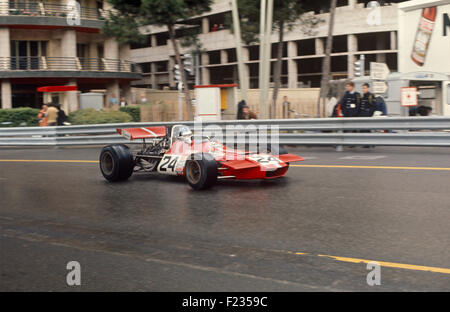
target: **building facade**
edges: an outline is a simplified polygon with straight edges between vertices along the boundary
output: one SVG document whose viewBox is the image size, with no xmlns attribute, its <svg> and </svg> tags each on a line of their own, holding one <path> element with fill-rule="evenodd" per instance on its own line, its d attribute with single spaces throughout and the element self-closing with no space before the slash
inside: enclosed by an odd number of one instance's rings
<svg viewBox="0 0 450 312">
<path fill-rule="evenodd" d="M 131 99 L 131 81 L 142 78 L 135 70 L 130 58 L 130 49 L 128 45 L 120 45 L 112 38 L 105 38 L 100 31 L 103 26 L 105 13 L 110 7 L 107 2 L 95 0 L 86 0 L 76 3 L 72 0 L 0 0 L 0 60 L 1 108 L 23 107 L 21 106 L 38 107 L 43 103 L 52 102 L 61 104 L 69 112 L 79 109 L 79 93 L 95 90 L 105 91 L 105 103 L 109 103 L 109 99 L 124 96 Z M 78 91 L 55 93 L 39 93 L 36 88 L 45 86 L 77 86 Z"/>
<path fill-rule="evenodd" d="M 397 2 L 403 1 L 383 1 L 339 0 L 335 20 L 331 70 L 333 79 L 353 77 L 355 73 L 355 63 L 361 54 L 365 56 L 367 71 L 369 63 L 374 61 L 387 63 L 392 72 L 397 70 L 397 43 L 398 17 Z M 200 63 L 202 84 L 238 83 L 238 77 L 234 36 L 226 26 L 227 15 L 231 14 L 230 0 L 216 0 L 210 12 L 186 21 L 183 30 L 178 31 L 181 37 L 185 31 L 196 32 L 202 45 L 202 53 Z M 319 87 L 321 78 L 322 62 L 324 56 L 329 17 L 328 8 L 314 12 L 309 12 L 324 21 L 309 34 L 305 33 L 300 24 L 285 34 L 282 73 L 282 88 Z M 144 79 L 132 83 L 136 86 L 156 89 L 175 88 L 173 69 L 175 64 L 174 51 L 168 39 L 167 30 L 161 27 L 145 27 L 141 29 L 147 38 L 146 42 L 131 47 L 131 59 L 139 65 L 143 72 Z M 243 52 L 245 61 L 246 75 L 250 88 L 258 88 L 259 45 L 244 46 Z M 272 66 L 275 61 L 276 44 L 278 35 L 275 31 L 271 36 L 272 48 Z M 183 47 L 181 53 L 190 53 L 192 48 Z"/>
</svg>

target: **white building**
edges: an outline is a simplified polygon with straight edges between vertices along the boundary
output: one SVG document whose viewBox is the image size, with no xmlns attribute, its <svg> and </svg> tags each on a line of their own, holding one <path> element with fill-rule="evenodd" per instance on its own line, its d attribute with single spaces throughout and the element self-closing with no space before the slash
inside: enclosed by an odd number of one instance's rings
<svg viewBox="0 0 450 312">
<path fill-rule="evenodd" d="M 1 108 L 7 108 L 24 106 L 37 107 L 44 103 L 53 101 L 63 105 L 67 112 L 79 109 L 78 93 L 94 90 L 106 90 L 106 104 L 110 98 L 124 96 L 131 100 L 130 81 L 142 78 L 139 74 L 134 72 L 130 57 L 129 45 L 121 45 L 112 38 L 107 38 L 100 33 L 104 23 L 104 12 L 110 8 L 106 1 L 98 0 L 80 0 L 80 21 L 75 23 L 68 21 L 71 8 L 69 0 L 0 0 L 0 60 Z M 48 86 L 76 86 L 78 91 L 55 93 L 39 93 L 36 88 Z"/>
<path fill-rule="evenodd" d="M 380 1 L 381 6 L 374 8 L 367 5 L 371 1 L 353 0 L 339 0 L 336 13 L 332 59 L 332 75 L 334 79 L 354 77 L 354 63 L 362 53 L 366 57 L 366 71 L 370 61 L 386 62 L 392 72 L 398 69 L 397 61 L 398 51 L 397 41 L 398 21 L 398 1 Z M 201 58 L 201 84 L 237 83 L 238 79 L 234 35 L 227 29 L 219 29 L 215 31 L 215 25 L 225 24 L 226 15 L 231 13 L 230 0 L 216 0 L 210 12 L 184 22 L 192 26 L 192 31 L 196 31 L 202 44 L 202 49 L 206 51 Z M 285 34 L 282 76 L 282 87 L 294 88 L 301 87 L 318 87 L 320 83 L 322 64 L 328 27 L 329 13 L 315 12 L 316 16 L 323 20 L 313 35 L 305 35 L 299 26 Z M 173 49 L 168 39 L 167 29 L 158 27 L 146 27 L 141 31 L 148 36 L 146 42 L 138 46 L 132 46 L 130 54 L 133 61 L 140 64 L 145 78 L 140 81 L 133 82 L 133 85 L 157 89 L 168 87 L 174 88 L 173 67 L 175 63 Z M 250 88 L 258 88 L 258 69 L 259 45 L 253 45 L 244 47 L 244 55 Z M 277 43 L 277 33 L 273 33 L 271 43 Z M 182 53 L 189 53 L 191 49 L 182 47 Z M 272 44 L 272 52 L 274 57 L 276 44 Z"/>
</svg>

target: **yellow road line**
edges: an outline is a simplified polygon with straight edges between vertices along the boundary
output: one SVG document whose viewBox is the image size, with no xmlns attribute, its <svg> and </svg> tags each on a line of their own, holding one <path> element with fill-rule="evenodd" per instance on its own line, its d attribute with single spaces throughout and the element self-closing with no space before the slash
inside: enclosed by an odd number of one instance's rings
<svg viewBox="0 0 450 312">
<path fill-rule="evenodd" d="M 380 264 L 380 266 L 395 268 L 413 270 L 433 272 L 439 273 L 450 274 L 450 269 L 448 268 L 433 267 L 416 265 L 397 263 L 372 260 L 361 259 L 355 258 L 341 257 L 326 255 L 320 255 L 319 253 L 318 257 L 326 257 L 334 259 L 338 261 L 354 263 L 363 263 L 376 262 Z"/>
<path fill-rule="evenodd" d="M 97 163 L 100 161 L 81 160 L 30 160 L 12 159 L 0 159 L 0 162 L 28 162 L 47 163 Z"/>
<path fill-rule="evenodd" d="M 340 168 L 361 169 L 380 169 L 401 170 L 424 170 L 445 171 L 450 171 L 450 168 L 442 167 L 441 168 L 435 167 L 412 167 L 390 166 L 375 166 L 353 165 L 289 165 L 292 167 L 314 168 Z"/>
<path fill-rule="evenodd" d="M 446 167 L 416 167 L 394 166 L 375 166 L 353 165 L 290 165 L 291 167 L 308 168 L 332 168 L 355 169 L 376 169 L 399 170 L 420 170 L 443 171 L 450 171 L 450 168 Z M 38 160 L 16 159 L 0 159 L 0 162 L 26 162 L 49 163 L 97 163 L 100 161 L 94 160 Z"/>
</svg>

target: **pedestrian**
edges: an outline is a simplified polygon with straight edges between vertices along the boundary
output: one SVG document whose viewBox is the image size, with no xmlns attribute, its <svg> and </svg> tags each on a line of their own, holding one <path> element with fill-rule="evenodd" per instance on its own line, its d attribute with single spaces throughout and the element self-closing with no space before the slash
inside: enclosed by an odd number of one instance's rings
<svg viewBox="0 0 450 312">
<path fill-rule="evenodd" d="M 47 114 L 48 106 L 47 104 L 43 104 L 41 109 L 37 116 L 37 117 L 39 121 L 39 126 L 44 127 L 48 126 Z"/>
<path fill-rule="evenodd" d="M 50 104 L 47 110 L 47 117 L 48 125 L 51 126 L 57 126 L 58 114 L 58 110 L 55 106 L 54 104 Z"/>
<path fill-rule="evenodd" d="M 142 93 L 140 96 L 140 104 L 145 104 L 147 103 L 147 99 L 145 93 Z"/>
<path fill-rule="evenodd" d="M 116 94 L 112 94 L 109 100 L 109 104 L 111 108 L 112 107 L 116 105 L 118 105 L 118 100 L 116 96 Z"/>
<path fill-rule="evenodd" d="M 359 109 L 361 101 L 361 97 L 360 93 L 356 92 L 354 83 L 350 81 L 346 85 L 346 91 L 343 97 L 338 103 L 340 106 L 344 117 L 357 117 L 359 113 Z"/>
<path fill-rule="evenodd" d="M 211 30 L 211 32 L 216 32 L 218 29 L 218 25 L 216 24 L 214 24 Z"/>
<path fill-rule="evenodd" d="M 291 108 L 290 109 L 291 104 L 288 100 L 288 98 L 287 96 L 283 96 L 282 108 L 283 114 L 283 118 L 288 119 L 286 118 L 290 118 L 290 114 Z"/>
<path fill-rule="evenodd" d="M 57 120 L 57 124 L 58 126 L 62 126 L 66 124 L 67 122 L 67 116 L 64 110 L 62 109 L 60 104 L 57 104 L 56 107 L 58 109 Z"/>
<path fill-rule="evenodd" d="M 342 112 L 342 107 L 340 103 L 338 101 L 333 108 L 332 117 L 344 117 L 344 116 Z"/>
<path fill-rule="evenodd" d="M 120 107 L 124 107 L 128 105 L 128 104 L 125 97 L 121 97 L 120 106 Z"/>
<path fill-rule="evenodd" d="M 237 117 L 238 121 L 239 119 L 243 119 L 243 107 L 247 105 L 246 104 L 245 100 L 241 100 L 238 104 L 237 109 Z"/>
<path fill-rule="evenodd" d="M 242 118 L 240 119 L 248 120 L 253 119 L 257 119 L 257 115 L 251 111 L 247 105 L 244 105 L 242 108 Z"/>
<path fill-rule="evenodd" d="M 363 117 L 372 117 L 376 109 L 376 100 L 374 95 L 370 91 L 370 86 L 368 83 L 364 83 L 362 87 L 363 94 L 360 101 L 359 112 L 358 116 Z"/>
<path fill-rule="evenodd" d="M 387 116 L 387 108 L 386 104 L 384 100 L 381 96 L 377 96 L 379 97 L 376 97 L 376 108 L 374 114 L 374 116 Z"/>
<path fill-rule="evenodd" d="M 220 24 L 218 28 L 218 30 L 224 30 L 225 28 L 223 24 Z"/>
<path fill-rule="evenodd" d="M 363 94 L 360 101 L 359 112 L 359 117 L 372 117 L 375 111 L 376 107 L 376 101 L 375 97 L 370 91 L 370 86 L 368 83 L 364 83 L 362 87 Z M 363 133 L 371 133 L 371 131 L 369 130 L 361 130 L 358 132 Z M 375 146 L 365 145 L 364 148 L 369 148 Z"/>
</svg>

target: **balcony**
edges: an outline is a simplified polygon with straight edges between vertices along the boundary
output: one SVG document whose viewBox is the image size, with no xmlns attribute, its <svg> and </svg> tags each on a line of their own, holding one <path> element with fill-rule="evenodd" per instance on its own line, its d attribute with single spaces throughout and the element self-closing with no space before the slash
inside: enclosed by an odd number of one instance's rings
<svg viewBox="0 0 450 312">
<path fill-rule="evenodd" d="M 25 25 L 68 26 L 69 24 L 67 19 L 73 11 L 66 5 L 60 4 L 46 3 L 39 1 L 15 2 L 17 1 L 3 2 L 0 2 L 0 24 L 13 25 Z M 101 28 L 105 19 L 106 13 L 103 11 L 95 8 L 81 7 L 79 13 L 81 24 L 75 26 L 84 27 Z"/>
<path fill-rule="evenodd" d="M 141 74 L 133 62 L 115 59 L 95 58 L 63 57 L 42 57 L 0 57 L 0 78 L 33 78 L 44 77 L 97 78 L 112 78 L 135 79 L 141 79 Z"/>
</svg>

